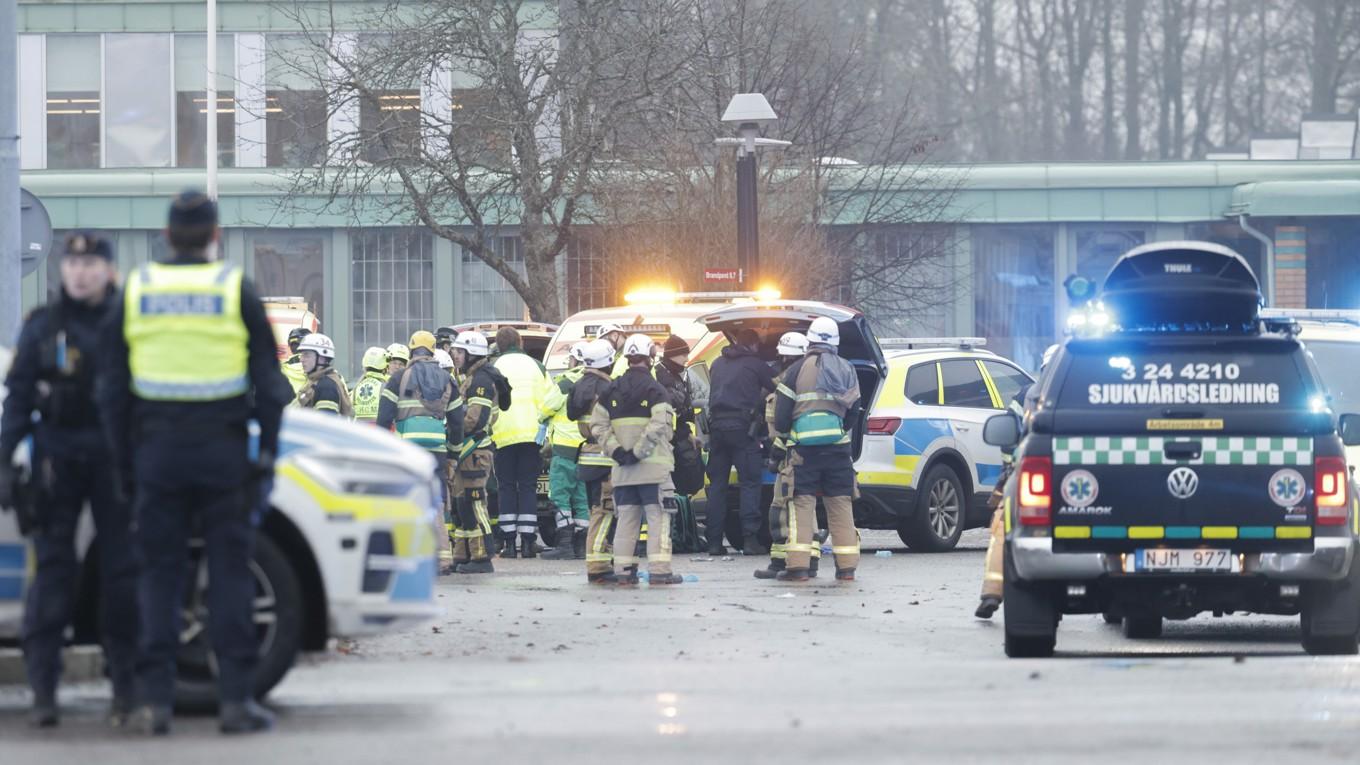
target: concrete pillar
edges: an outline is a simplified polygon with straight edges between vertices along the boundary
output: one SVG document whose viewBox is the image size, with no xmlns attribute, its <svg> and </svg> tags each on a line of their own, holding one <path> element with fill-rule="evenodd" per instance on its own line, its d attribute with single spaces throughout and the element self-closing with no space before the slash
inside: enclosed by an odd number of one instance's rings
<svg viewBox="0 0 1360 765">
<path fill-rule="evenodd" d="M 1287 226 L 1276 226 L 1274 234 L 1276 259 L 1275 270 L 1275 306 L 1281 308 L 1307 308 L 1306 230 L 1303 226 L 1289 225 Z"/>
</svg>

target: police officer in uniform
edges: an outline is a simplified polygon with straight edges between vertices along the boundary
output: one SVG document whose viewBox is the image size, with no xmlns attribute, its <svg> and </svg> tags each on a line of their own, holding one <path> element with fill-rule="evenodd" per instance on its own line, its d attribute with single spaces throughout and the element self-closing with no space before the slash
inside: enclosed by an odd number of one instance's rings
<svg viewBox="0 0 1360 765">
<path fill-rule="evenodd" d="M 410 364 L 389 379 L 382 392 L 375 424 L 382 429 L 395 431 L 402 439 L 429 452 L 436 460 L 435 475 L 441 485 L 446 528 L 450 537 L 454 536 L 454 522 L 450 506 L 448 479 L 448 464 L 451 448 L 461 441 L 460 417 L 462 400 L 448 373 L 439 367 L 435 359 L 435 336 L 427 330 L 415 331 L 410 339 Z"/>
<path fill-rule="evenodd" d="M 671 441 L 675 416 L 668 392 L 651 376 L 654 343 L 648 335 L 634 334 L 625 341 L 623 352 L 629 364 L 625 374 L 613 381 L 596 402 L 589 421 L 593 439 L 615 463 L 611 476 L 618 522 L 615 538 L 614 572 L 612 578 L 616 584 L 624 586 L 636 585 L 640 580 L 635 550 L 644 516 L 650 532 L 645 546 L 651 586 L 678 584 L 684 580 L 672 571 L 670 509 L 663 505 L 662 491 L 674 466 Z"/>
<path fill-rule="evenodd" d="M 806 581 L 809 576 L 810 558 L 816 526 L 815 510 L 818 495 L 822 496 L 826 509 L 838 581 L 854 581 L 860 552 L 858 532 L 854 524 L 852 505 L 855 483 L 850 434 L 845 423 L 861 398 L 855 369 L 837 354 L 840 330 L 834 320 L 819 316 L 809 326 L 807 355 L 783 373 L 776 388 L 775 432 L 789 443 L 794 474 L 793 512 L 790 516 L 790 540 L 786 546 L 786 568 L 775 576 L 780 581 Z"/>
<path fill-rule="evenodd" d="M 387 382 L 388 355 L 384 349 L 374 346 L 366 349 L 362 359 L 363 373 L 350 394 L 355 420 L 359 422 L 374 423 L 377 417 L 381 393 Z"/>
<path fill-rule="evenodd" d="M 100 625 L 107 669 L 114 689 L 109 721 L 115 728 L 124 724 L 133 706 L 136 645 L 136 560 L 131 540 L 131 515 L 127 499 L 115 490 L 113 458 L 104 439 L 93 397 L 99 326 L 118 299 L 112 243 L 94 234 L 76 233 L 67 237 L 60 263 L 61 293 L 27 316 L 5 384 L 8 391 L 0 424 L 0 507 L 15 507 L 15 472 L 11 465 L 12 454 L 23 439 L 33 436 L 31 461 L 37 491 L 36 518 L 21 519 L 20 528 L 31 535 L 36 565 L 25 603 L 22 646 L 34 699 L 31 722 L 38 727 L 56 726 L 59 721 L 57 694 L 65 629 L 71 624 L 81 569 L 76 552 L 76 529 L 86 501 L 90 506 L 98 540 Z"/>
<path fill-rule="evenodd" d="M 591 432 L 589 419 L 596 403 L 612 382 L 610 372 L 615 363 L 615 348 L 609 341 L 601 338 L 589 342 L 582 350 L 582 360 L 586 371 L 572 388 L 567 405 L 567 416 L 577 423 L 583 439 L 578 459 L 577 474 L 585 484 L 589 513 L 585 549 L 587 581 L 592 584 L 608 584 L 615 580 L 612 568 L 612 553 L 609 547 L 609 536 L 614 517 L 614 505 L 610 477 L 614 462 L 604 451 Z"/>
<path fill-rule="evenodd" d="M 486 484 L 495 458 L 492 436 L 499 412 L 510 405 L 511 389 L 507 380 L 488 361 L 489 348 L 485 336 L 476 331 L 466 331 L 457 335 L 452 345 L 454 362 L 463 380 L 460 438 L 454 457 L 453 493 L 457 520 L 455 527 L 454 572 L 465 574 L 491 573 L 490 547 L 494 538 L 486 501 Z"/>
<path fill-rule="evenodd" d="M 273 715 L 254 701 L 258 648 L 254 618 L 255 581 L 250 566 L 263 490 L 271 480 L 283 411 L 292 393 L 278 366 L 272 330 L 257 293 L 240 269 L 214 258 L 220 238 L 216 204 L 201 192 L 185 191 L 172 202 L 166 235 L 173 254 L 167 262 L 144 265 L 128 278 L 124 299 L 114 306 L 100 333 L 103 352 L 97 385 L 99 406 L 124 480 L 134 487 L 137 544 L 144 564 L 139 584 L 142 635 L 137 674 L 140 706 L 135 720 L 144 733 L 169 733 L 185 588 L 192 585 L 189 539 L 201 535 L 208 568 L 209 631 L 217 665 L 222 733 L 255 732 L 273 727 Z M 250 437 L 250 420 L 258 422 L 258 439 Z"/>
<path fill-rule="evenodd" d="M 760 579 L 774 579 L 786 566 L 787 545 L 790 541 L 790 506 L 793 495 L 794 473 L 787 442 L 774 427 L 776 395 L 772 393 L 767 400 L 766 416 L 771 442 L 771 452 L 766 464 L 767 469 L 776 475 L 769 514 L 769 520 L 772 539 L 770 564 L 765 569 L 757 569 L 753 574 Z M 781 373 L 805 356 L 808 346 L 806 335 L 796 332 L 786 332 L 779 340 L 777 350 L 781 363 Z M 816 577 L 821 552 L 814 535 L 808 577 Z"/>
<path fill-rule="evenodd" d="M 298 406 L 349 418 L 353 417 L 354 411 L 345 382 L 333 365 L 335 354 L 334 344 L 328 336 L 320 333 L 311 333 L 299 345 L 299 355 L 308 381 L 297 391 L 296 402 Z"/>
</svg>

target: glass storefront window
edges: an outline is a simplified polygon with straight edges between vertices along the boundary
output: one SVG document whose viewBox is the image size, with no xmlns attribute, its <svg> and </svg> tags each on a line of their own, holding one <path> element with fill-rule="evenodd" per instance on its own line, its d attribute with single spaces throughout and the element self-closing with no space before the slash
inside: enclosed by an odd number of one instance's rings
<svg viewBox="0 0 1360 765">
<path fill-rule="evenodd" d="M 172 123 L 170 95 L 172 91 L 172 34 L 105 34 L 104 39 L 105 68 L 104 129 L 106 167 L 166 167 L 171 165 Z"/>
<path fill-rule="evenodd" d="M 1054 315 L 1055 231 L 1050 226 L 1003 226 L 977 225 L 972 228 L 974 313 L 976 333 L 988 339 L 988 348 L 1028 369 L 1037 369 L 1043 351 L 1055 338 Z"/>
<path fill-rule="evenodd" d="M 328 113 L 326 95 L 321 84 L 325 63 L 319 52 L 301 36 L 271 35 L 266 38 L 266 165 L 272 167 L 300 167 L 320 164 L 326 149 Z"/>
<path fill-rule="evenodd" d="M 420 329 L 434 330 L 433 257 L 433 236 L 420 229 L 392 228 L 352 231 L 350 236 L 353 333 L 352 364 L 354 368 L 368 346 L 385 347 L 393 342 L 405 344 L 413 332 Z"/>
<path fill-rule="evenodd" d="M 47 35 L 46 40 L 46 101 L 47 167 L 51 169 L 91 169 L 100 167 L 101 61 L 101 41 L 99 35 Z"/>
<path fill-rule="evenodd" d="M 324 326 L 328 319 L 325 302 L 325 242 L 330 236 L 329 232 L 261 232 L 252 237 L 254 280 L 257 290 L 262 297 L 302 297 Z"/>
<path fill-rule="evenodd" d="M 1360 222 L 1353 218 L 1318 217 L 1299 219 L 1291 224 L 1306 227 L 1307 307 L 1312 308 L 1360 309 Z"/>
<path fill-rule="evenodd" d="M 1119 257 L 1128 251 L 1146 242 L 1146 233 L 1143 229 L 1113 228 L 1078 229 L 1075 234 L 1077 273 L 1100 284 Z"/>
<path fill-rule="evenodd" d="M 202 35 L 176 35 L 175 40 L 175 95 L 176 165 L 182 167 L 206 167 L 206 130 L 209 111 L 206 94 L 206 38 Z M 218 167 L 233 167 L 235 163 L 235 76 L 234 35 L 219 35 L 217 45 L 217 102 L 216 106 Z"/>
<path fill-rule="evenodd" d="M 522 319 L 526 314 L 525 306 L 518 294 L 504 278 L 489 266 L 464 250 L 462 257 L 463 290 L 460 314 L 464 321 L 475 321 L 499 319 L 507 320 Z M 493 246 L 497 255 L 504 259 L 516 269 L 521 276 L 525 275 L 522 247 L 519 237 L 503 236 L 493 239 Z"/>
</svg>

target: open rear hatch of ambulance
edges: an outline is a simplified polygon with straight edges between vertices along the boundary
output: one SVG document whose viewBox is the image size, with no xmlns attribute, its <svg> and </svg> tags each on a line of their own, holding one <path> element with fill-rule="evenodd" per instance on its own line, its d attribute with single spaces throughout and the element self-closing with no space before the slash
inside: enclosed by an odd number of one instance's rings
<svg viewBox="0 0 1360 765">
<path fill-rule="evenodd" d="M 725 307 L 701 316 L 698 320 L 711 331 L 722 333 L 730 342 L 740 330 L 750 328 L 759 333 L 762 339 L 761 357 L 772 362 L 777 359 L 776 346 L 781 335 L 790 331 L 805 332 L 814 319 L 822 317 L 830 318 L 837 322 L 840 333 L 839 355 L 855 367 L 859 380 L 861 399 L 859 421 L 853 424 L 853 455 L 859 458 L 867 410 L 887 373 L 887 365 L 877 339 L 862 313 L 846 307 L 813 301 L 780 300 L 737 304 Z"/>
</svg>

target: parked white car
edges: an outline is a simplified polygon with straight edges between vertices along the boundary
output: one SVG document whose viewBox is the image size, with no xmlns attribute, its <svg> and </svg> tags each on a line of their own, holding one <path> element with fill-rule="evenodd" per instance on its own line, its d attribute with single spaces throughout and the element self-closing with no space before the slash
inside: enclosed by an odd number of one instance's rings
<svg viewBox="0 0 1360 765">
<path fill-rule="evenodd" d="M 436 535 L 442 532 L 439 488 L 433 477 L 434 460 L 426 453 L 377 428 L 313 412 L 291 409 L 285 414 L 270 512 L 264 518 L 251 567 L 256 579 L 255 620 L 262 650 L 256 695 L 263 696 L 282 680 L 300 651 L 324 651 L 330 638 L 354 637 L 410 627 L 439 615 L 434 596 Z M 178 706 L 207 709 L 216 703 L 214 666 L 205 626 L 206 561 L 199 561 L 196 582 L 186 602 L 176 693 Z M 22 621 L 24 595 L 33 567 L 31 546 L 19 535 L 14 515 L 0 512 L 0 641 L 17 640 Z M 83 569 L 73 637 L 77 643 L 96 643 L 97 559 L 99 544 L 87 513 L 78 534 Z M 9 352 L 0 348 L 0 380 L 9 363 Z"/>
</svg>

